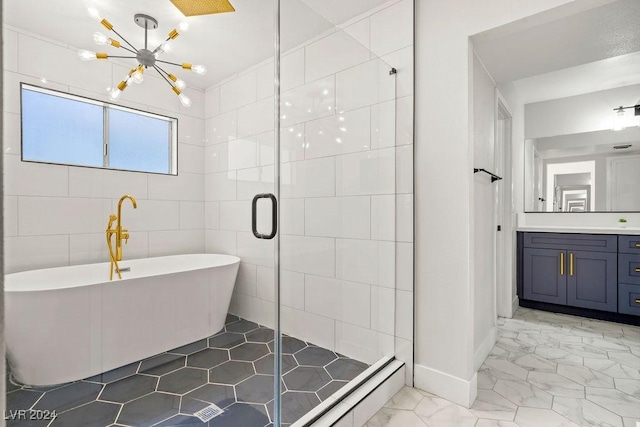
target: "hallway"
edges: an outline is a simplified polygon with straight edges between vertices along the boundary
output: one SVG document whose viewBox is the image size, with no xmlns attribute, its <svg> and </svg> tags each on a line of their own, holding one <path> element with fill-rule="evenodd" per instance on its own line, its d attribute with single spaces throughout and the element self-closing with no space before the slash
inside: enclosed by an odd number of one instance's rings
<svg viewBox="0 0 640 427">
<path fill-rule="evenodd" d="M 601 426 L 634 427 L 640 422 L 640 327 L 631 326 L 523 308 L 519 308 L 513 319 L 499 318 L 499 339 L 478 373 L 478 396 L 472 407 L 468 409 L 425 392 L 405 387 L 367 422 L 367 427 L 473 427 L 519 427 Z"/>
</svg>

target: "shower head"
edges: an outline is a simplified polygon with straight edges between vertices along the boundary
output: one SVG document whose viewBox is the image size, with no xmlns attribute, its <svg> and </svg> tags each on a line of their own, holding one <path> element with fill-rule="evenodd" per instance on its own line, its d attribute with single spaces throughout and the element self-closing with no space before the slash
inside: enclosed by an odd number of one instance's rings
<svg viewBox="0 0 640 427">
<path fill-rule="evenodd" d="M 228 0 L 202 0 L 198 1 L 188 0 L 170 0 L 186 17 L 230 12 L 234 12 L 235 10 Z"/>
</svg>

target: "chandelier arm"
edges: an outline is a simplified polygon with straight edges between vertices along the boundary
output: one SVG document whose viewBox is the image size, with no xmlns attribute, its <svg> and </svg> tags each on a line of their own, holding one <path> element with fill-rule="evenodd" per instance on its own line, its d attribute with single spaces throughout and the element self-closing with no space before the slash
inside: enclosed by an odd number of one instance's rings
<svg viewBox="0 0 640 427">
<path fill-rule="evenodd" d="M 108 58 L 120 58 L 131 59 L 135 59 L 138 57 L 134 56 L 118 56 L 108 55 Z"/>
<path fill-rule="evenodd" d="M 112 31 L 119 37 L 128 45 L 134 50 L 137 52 L 139 50 L 136 48 L 130 43 L 120 34 L 113 28 L 110 30 Z"/>
<path fill-rule="evenodd" d="M 166 76 L 170 75 L 169 74 L 168 72 L 159 66 L 158 65 L 154 65 L 154 69 L 155 67 L 159 73 L 160 72 Z"/>
<path fill-rule="evenodd" d="M 125 50 L 134 54 L 136 54 L 138 53 L 134 50 L 121 45 L 120 48 L 124 49 Z"/>
<path fill-rule="evenodd" d="M 174 86 L 163 73 L 167 73 L 166 72 L 156 65 L 153 65 L 153 67 L 169 85 L 173 88 Z"/>
<path fill-rule="evenodd" d="M 172 65 L 177 66 L 182 68 L 182 64 L 175 63 L 167 61 L 157 59 L 156 62 L 159 62 Z"/>
<path fill-rule="evenodd" d="M 163 44 L 172 39 L 170 37 L 166 37 L 168 38 L 166 39 L 157 46 L 152 52 L 156 53 L 160 49 Z"/>
</svg>

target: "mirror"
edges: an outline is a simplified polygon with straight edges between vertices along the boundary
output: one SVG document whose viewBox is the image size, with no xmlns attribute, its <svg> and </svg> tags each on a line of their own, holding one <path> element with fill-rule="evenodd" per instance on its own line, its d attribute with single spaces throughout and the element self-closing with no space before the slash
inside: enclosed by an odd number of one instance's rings
<svg viewBox="0 0 640 427">
<path fill-rule="evenodd" d="M 530 212 L 585 212 L 640 211 L 640 127 L 634 126 L 620 131 L 603 130 L 529 139 L 525 140 L 525 185 L 528 190 L 525 202 Z"/>
</svg>

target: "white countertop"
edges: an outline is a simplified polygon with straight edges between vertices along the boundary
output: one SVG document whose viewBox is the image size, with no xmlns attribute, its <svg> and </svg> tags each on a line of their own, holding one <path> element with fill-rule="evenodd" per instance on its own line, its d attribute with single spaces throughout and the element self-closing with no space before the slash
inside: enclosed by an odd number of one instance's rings
<svg viewBox="0 0 640 427">
<path fill-rule="evenodd" d="M 640 227 L 628 227 L 624 228 L 618 227 L 600 227 L 570 226 L 522 226 L 517 227 L 517 231 L 528 232 L 544 232 L 567 233 L 580 233 L 603 234 L 637 235 L 640 235 Z"/>
</svg>

